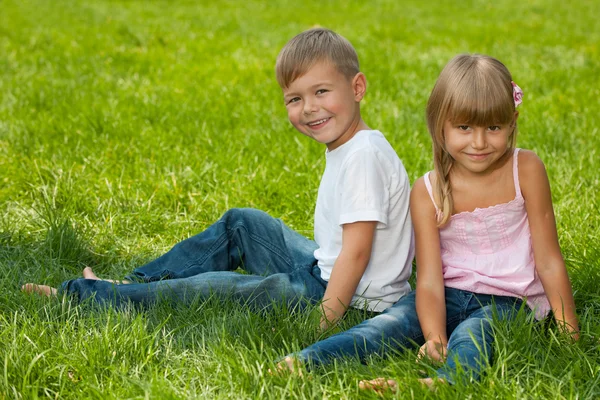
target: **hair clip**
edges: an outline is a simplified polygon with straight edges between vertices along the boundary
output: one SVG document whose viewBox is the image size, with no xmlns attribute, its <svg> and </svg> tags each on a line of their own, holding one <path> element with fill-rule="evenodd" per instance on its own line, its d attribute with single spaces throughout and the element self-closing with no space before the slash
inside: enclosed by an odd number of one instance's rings
<svg viewBox="0 0 600 400">
<path fill-rule="evenodd" d="M 515 105 L 515 108 L 521 104 L 522 104 L 523 95 L 523 91 L 514 81 L 510 81 L 513 87 L 513 97 Z"/>
</svg>

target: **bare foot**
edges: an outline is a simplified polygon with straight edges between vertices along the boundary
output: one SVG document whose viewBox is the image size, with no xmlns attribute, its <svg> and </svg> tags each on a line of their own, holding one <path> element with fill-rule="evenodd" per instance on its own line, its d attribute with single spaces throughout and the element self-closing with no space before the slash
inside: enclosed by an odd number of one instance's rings
<svg viewBox="0 0 600 400">
<path fill-rule="evenodd" d="M 388 390 L 390 390 L 395 393 L 398 389 L 398 385 L 396 381 L 392 379 L 380 378 L 370 380 L 363 380 L 359 382 L 359 388 L 363 390 L 372 390 L 378 393 L 382 393 Z"/>
<path fill-rule="evenodd" d="M 268 369 L 268 373 L 271 375 L 280 375 L 284 373 L 289 373 L 296 374 L 301 377 L 303 376 L 301 369 L 298 368 L 300 363 L 296 358 L 290 357 L 288 356 L 277 364 L 275 370 Z"/>
<path fill-rule="evenodd" d="M 423 378 L 418 380 L 424 387 L 426 387 L 432 391 L 436 390 L 438 385 L 441 384 L 446 384 L 447 382 L 446 380 L 439 378 L 433 379 L 435 378 Z"/>
<path fill-rule="evenodd" d="M 88 279 L 96 280 L 100 280 L 93 271 L 91 267 L 85 267 L 82 272 L 83 278 Z"/>
<path fill-rule="evenodd" d="M 97 280 L 101 280 L 117 284 L 130 284 L 131 282 L 126 280 L 118 281 L 119 280 L 102 279 L 98 277 L 97 276 L 93 271 L 91 267 L 85 267 L 82 272 L 83 277 L 86 279 Z"/>
<path fill-rule="evenodd" d="M 30 283 L 22 285 L 21 290 L 27 293 L 34 293 L 40 295 L 49 297 L 57 295 L 57 289 L 46 285 L 41 285 Z"/>
</svg>

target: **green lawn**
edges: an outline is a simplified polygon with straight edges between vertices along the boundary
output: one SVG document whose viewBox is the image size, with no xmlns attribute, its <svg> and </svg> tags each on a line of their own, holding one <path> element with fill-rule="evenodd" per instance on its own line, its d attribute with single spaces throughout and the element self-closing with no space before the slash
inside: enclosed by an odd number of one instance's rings
<svg viewBox="0 0 600 400">
<path fill-rule="evenodd" d="M 337 398 L 378 397 L 358 390 L 357 380 L 382 375 L 399 378 L 405 387 L 399 398 L 600 398 L 600 351 L 594 335 L 600 338 L 600 191 L 599 13 L 597 1 L 441 1 L 272 1 L 32 1 L 0 0 L 0 398 Z M 278 357 L 312 343 L 320 337 L 312 314 L 279 307 L 265 315 L 212 299 L 187 307 L 158 306 L 150 310 L 106 311 L 22 294 L 18 287 L 27 281 L 55 285 L 79 275 L 86 264 L 105 277 L 118 277 L 168 250 L 174 243 L 205 228 L 230 207 L 257 207 L 312 237 L 312 214 L 324 161 L 324 147 L 296 133 L 289 124 L 272 68 L 278 51 L 292 35 L 316 25 L 330 27 L 348 38 L 356 47 L 370 87 L 362 108 L 367 124 L 384 132 L 406 165 L 411 182 L 431 168 L 430 143 L 423 116 L 427 97 L 442 66 L 458 52 L 480 52 L 502 59 L 525 92 L 520 119 L 519 147 L 535 150 L 545 162 L 551 182 L 561 245 L 573 284 L 583 334 L 577 345 L 524 320 L 510 328 L 500 327 L 496 347 L 496 361 L 479 384 L 441 388 L 434 396 L 416 384 L 415 353 L 373 359 L 365 366 L 351 359 L 301 376 L 272 377 L 265 372 Z M 357 310 L 344 321 L 346 328 L 363 318 Z"/>
</svg>

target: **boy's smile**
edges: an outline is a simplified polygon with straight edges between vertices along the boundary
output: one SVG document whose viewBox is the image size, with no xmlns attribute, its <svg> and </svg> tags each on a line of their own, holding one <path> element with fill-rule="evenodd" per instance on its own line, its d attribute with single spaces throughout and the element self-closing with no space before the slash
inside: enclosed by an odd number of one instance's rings
<svg viewBox="0 0 600 400">
<path fill-rule="evenodd" d="M 359 104 L 363 97 L 366 90 L 366 81 L 363 74 L 359 73 L 351 80 L 347 78 L 329 62 L 318 62 L 303 75 L 294 80 L 287 88 L 283 89 L 285 103 L 289 120 L 296 129 L 307 136 L 327 145 L 329 151 L 333 150 L 350 140 L 359 131 L 368 128 L 361 118 Z"/>
</svg>

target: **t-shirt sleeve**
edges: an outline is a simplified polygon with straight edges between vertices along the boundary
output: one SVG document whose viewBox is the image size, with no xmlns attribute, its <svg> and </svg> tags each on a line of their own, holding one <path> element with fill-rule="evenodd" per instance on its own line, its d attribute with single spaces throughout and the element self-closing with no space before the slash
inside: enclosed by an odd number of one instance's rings
<svg viewBox="0 0 600 400">
<path fill-rule="evenodd" d="M 390 198 L 390 188 L 389 169 L 385 167 L 383 158 L 373 149 L 363 149 L 348 157 L 340 174 L 340 179 L 338 183 L 339 191 L 340 216 L 339 221 L 340 225 L 362 221 L 378 221 L 377 230 L 387 227 Z"/>
</svg>

